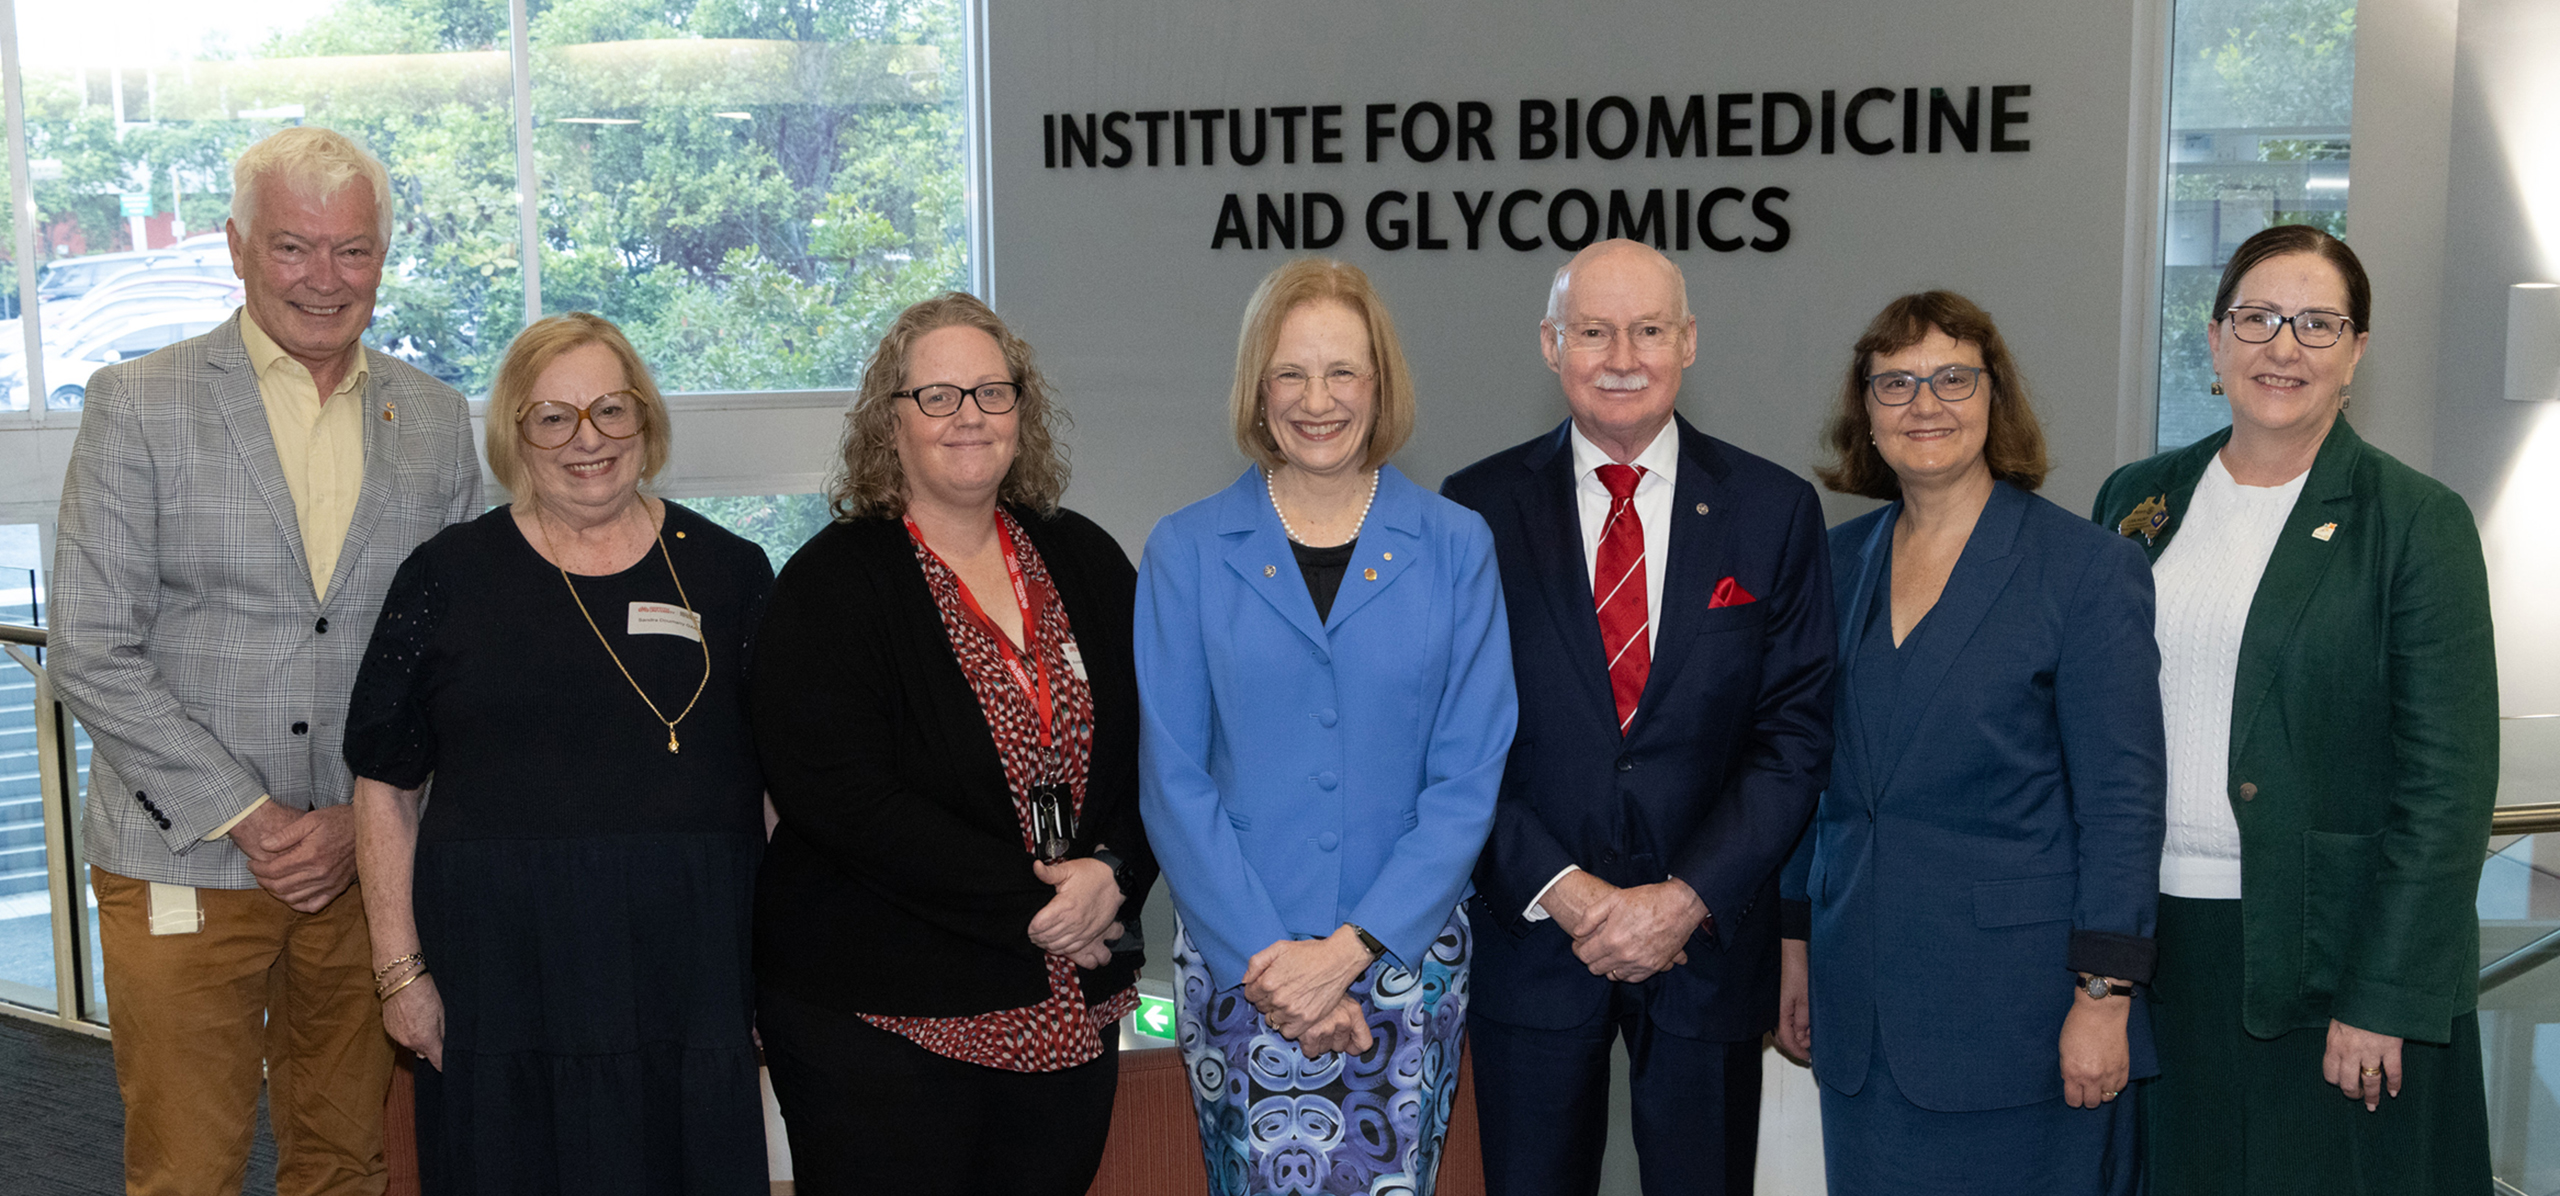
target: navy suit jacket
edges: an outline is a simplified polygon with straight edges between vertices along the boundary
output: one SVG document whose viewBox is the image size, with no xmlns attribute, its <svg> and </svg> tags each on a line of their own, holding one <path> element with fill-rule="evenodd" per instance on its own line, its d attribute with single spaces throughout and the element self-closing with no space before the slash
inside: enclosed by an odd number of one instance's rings
<svg viewBox="0 0 2560 1196">
<path fill-rule="evenodd" d="M 1506 1024 L 1555 1030 L 1581 1025 L 1601 1013 L 1613 986 L 1574 957 L 1570 937 L 1551 920 L 1527 921 L 1523 911 L 1568 864 L 1621 888 L 1679 877 L 1693 888 L 1714 917 L 1685 947 L 1690 961 L 1648 980 L 1656 1025 L 1679 1036 L 1717 1041 L 1755 1039 L 1776 1021 L 1777 872 L 1806 826 L 1830 757 L 1833 596 L 1819 504 L 1809 484 L 1776 465 L 1702 434 L 1681 420 L 1663 601 L 1648 680 L 1626 734 L 1618 731 L 1576 506 L 1568 424 L 1451 475 L 1442 492 L 1483 515 L 1493 534 L 1509 616 L 1520 705 L 1518 731 L 1500 789 L 1491 838 L 1476 867 L 1474 1011 Z M 1754 600 L 1711 608 L 1711 594 L 1727 578 Z"/>
<path fill-rule="evenodd" d="M 1861 648 L 1870 616 L 1890 607 L 1890 544 L 1899 502 L 1841 525 L 1830 535 L 1842 626 L 1836 758 L 1815 822 L 1782 885 L 1790 905 L 1810 897 L 1814 1070 L 1829 1088 L 1859 1092 L 1879 1041 L 1901 1091 L 1919 1107 L 1948 1112 L 2003 1108 L 2062 1097 L 2058 1035 L 2073 1001 L 2073 970 L 2147 981 L 2164 820 L 2165 770 L 2152 583 L 2139 547 L 2026 492 L 1998 482 L 1937 602 L 1899 648 L 1899 683 L 1865 678 Z M 2145 1010 L 2130 1018 L 2133 1077 L 2156 1074 Z"/>
</svg>

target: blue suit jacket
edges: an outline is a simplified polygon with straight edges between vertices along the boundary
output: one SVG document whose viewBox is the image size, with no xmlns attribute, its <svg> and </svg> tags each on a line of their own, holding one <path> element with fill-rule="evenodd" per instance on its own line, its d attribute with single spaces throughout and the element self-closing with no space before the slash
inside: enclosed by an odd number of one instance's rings
<svg viewBox="0 0 2560 1196">
<path fill-rule="evenodd" d="M 1221 989 L 1239 984 L 1248 957 L 1279 940 L 1329 935 L 1346 921 L 1370 930 L 1402 965 L 1417 964 L 1467 891 L 1468 871 L 1484 841 L 1516 717 L 1506 616 L 1484 521 L 1386 468 L 1329 618 L 1320 623 L 1258 469 L 1250 468 L 1230 487 L 1164 518 L 1150 535 L 1140 567 L 1135 646 L 1141 705 L 1141 808 L 1148 834 L 1188 933 Z"/>
<path fill-rule="evenodd" d="M 1823 1084 L 1852 1094 L 1862 1087 L 1878 1042 L 1904 1095 L 1925 1109 L 1971 1112 L 2060 1098 L 2059 1033 L 2073 1000 L 2074 969 L 2147 981 L 2164 821 L 2165 771 L 2152 582 L 2139 547 L 2028 493 L 1998 482 L 1936 604 L 1902 644 L 1898 686 L 1862 679 L 1860 648 L 1870 616 L 1890 604 L 1890 541 L 1900 502 L 1843 524 L 1830 534 L 1842 625 L 1836 752 L 1829 789 L 1783 886 L 1790 903 L 1810 897 L 1814 1067 Z M 2156 1073 L 2145 1010 L 2130 1018 L 2133 1076 Z"/>
<path fill-rule="evenodd" d="M 1443 493 L 1485 515 L 1500 557 L 1521 706 L 1519 734 L 1504 777 L 1494 833 L 1477 867 L 1477 952 L 1471 1009 L 1506 1024 L 1555 1030 L 1583 1024 L 1599 1013 L 1612 988 L 1572 954 L 1570 937 L 1551 921 L 1526 922 L 1522 912 L 1569 863 L 1619 887 L 1683 878 L 1714 914 L 1714 934 L 1692 935 L 1686 963 L 1650 980 L 1656 1024 L 1678 1035 L 1720 1041 L 1755 1039 L 1776 1021 L 1776 874 L 1805 826 L 1830 757 L 1832 595 L 1819 506 L 1810 485 L 1778 466 L 1697 432 L 1682 420 L 1661 617 L 1648 682 L 1622 738 L 1608 681 L 1573 490 L 1568 425 L 1471 466 L 1446 481 Z M 1728 577 L 1756 600 L 1710 609 L 1711 593 Z"/>
</svg>

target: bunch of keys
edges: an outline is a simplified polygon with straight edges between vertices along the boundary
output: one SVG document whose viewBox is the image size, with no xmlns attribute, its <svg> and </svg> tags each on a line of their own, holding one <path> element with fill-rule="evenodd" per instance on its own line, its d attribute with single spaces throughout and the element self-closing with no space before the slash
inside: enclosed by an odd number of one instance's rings
<svg viewBox="0 0 2560 1196">
<path fill-rule="evenodd" d="M 1030 795 L 1035 855 L 1043 863 L 1056 864 L 1067 859 L 1074 832 L 1071 797 L 1068 787 L 1064 783 L 1050 782 L 1035 786 Z"/>
</svg>

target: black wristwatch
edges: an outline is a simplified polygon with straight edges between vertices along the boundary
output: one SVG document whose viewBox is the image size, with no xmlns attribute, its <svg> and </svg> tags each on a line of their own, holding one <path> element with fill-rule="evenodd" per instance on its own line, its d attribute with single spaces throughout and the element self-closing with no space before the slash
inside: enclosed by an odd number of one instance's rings
<svg viewBox="0 0 2560 1196">
<path fill-rule="evenodd" d="M 1124 861 L 1117 854 L 1106 847 L 1098 846 L 1090 853 L 1090 858 L 1105 864 L 1111 871 L 1116 885 L 1125 893 L 1127 877 Z"/>
<path fill-rule="evenodd" d="M 1345 923 L 1353 929 L 1357 938 L 1374 959 L 1385 957 L 1388 953 L 1386 946 L 1365 928 L 1353 923 Z"/>
<path fill-rule="evenodd" d="M 2110 982 L 2108 978 L 2092 974 L 2085 977 L 2082 981 L 2075 983 L 2075 987 L 2094 1000 L 2102 1000 L 2112 996 L 2132 996 L 2134 989 L 2129 985 Z"/>
</svg>

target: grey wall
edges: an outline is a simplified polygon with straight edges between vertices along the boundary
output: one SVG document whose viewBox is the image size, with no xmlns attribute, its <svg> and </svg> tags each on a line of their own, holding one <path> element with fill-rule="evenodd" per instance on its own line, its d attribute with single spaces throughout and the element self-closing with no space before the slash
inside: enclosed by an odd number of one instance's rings
<svg viewBox="0 0 2560 1196">
<path fill-rule="evenodd" d="M 2508 286 L 2521 281 L 2560 281 L 2560 118 L 2560 72 L 2560 7 L 2545 0 L 2462 0 L 2457 33 L 2440 350 L 2440 387 L 2434 418 L 2436 475 L 2463 494 L 2480 518 L 2490 562 L 2499 643 L 2503 713 L 2560 712 L 2560 566 L 2560 404 L 2503 401 Z M 2532 732 L 2511 723 L 2509 740 Z"/>
<path fill-rule="evenodd" d="M 2127 287 L 2127 229 L 2151 226 L 2158 183 L 2129 176 L 2129 145 L 2154 117 L 2130 106 L 2136 79 L 2159 68 L 2122 7 L 2001 0 L 1894 6 L 1861 0 L 1563 5 L 1519 2 L 1381 5 L 1355 0 L 1049 0 L 993 4 L 988 23 L 992 216 L 988 251 L 995 304 L 1038 349 L 1076 418 L 1071 503 L 1136 547 L 1157 517 L 1230 481 L 1240 466 L 1222 412 L 1242 308 L 1256 281 L 1289 253 L 1210 248 L 1221 197 L 1319 189 L 1341 196 L 1352 228 L 1330 252 L 1368 268 L 1394 310 L 1421 386 L 1421 428 L 1397 463 L 1423 483 L 1555 424 L 1564 407 L 1534 342 L 1546 283 L 1564 251 L 1511 252 L 1487 232 L 1484 251 L 1379 251 L 1359 231 L 1366 197 L 1384 188 L 1434 190 L 1436 231 L 1460 232 L 1448 192 L 1631 188 L 1785 187 L 1793 240 L 1779 252 L 1679 252 L 1701 327 L 1700 361 L 1685 382 L 1681 410 L 1708 431 L 1809 474 L 1817 426 L 1854 337 L 1881 303 L 1906 290 L 1943 285 L 1970 293 L 1998 316 L 2037 393 L 2057 459 L 2048 494 L 2080 509 L 2115 462 L 2127 292 L 2149 302 L 2147 282 Z M 1704 94 L 1834 89 L 1983 86 L 2029 83 L 2027 154 L 1820 155 L 1809 149 L 1786 157 L 1517 161 L 1517 100 Z M 1171 167 L 1087 170 L 1043 168 L 1042 113 L 1343 103 L 1345 164 Z M 1484 100 L 1496 110 L 1495 162 L 1363 162 L 1362 104 Z"/>
</svg>

